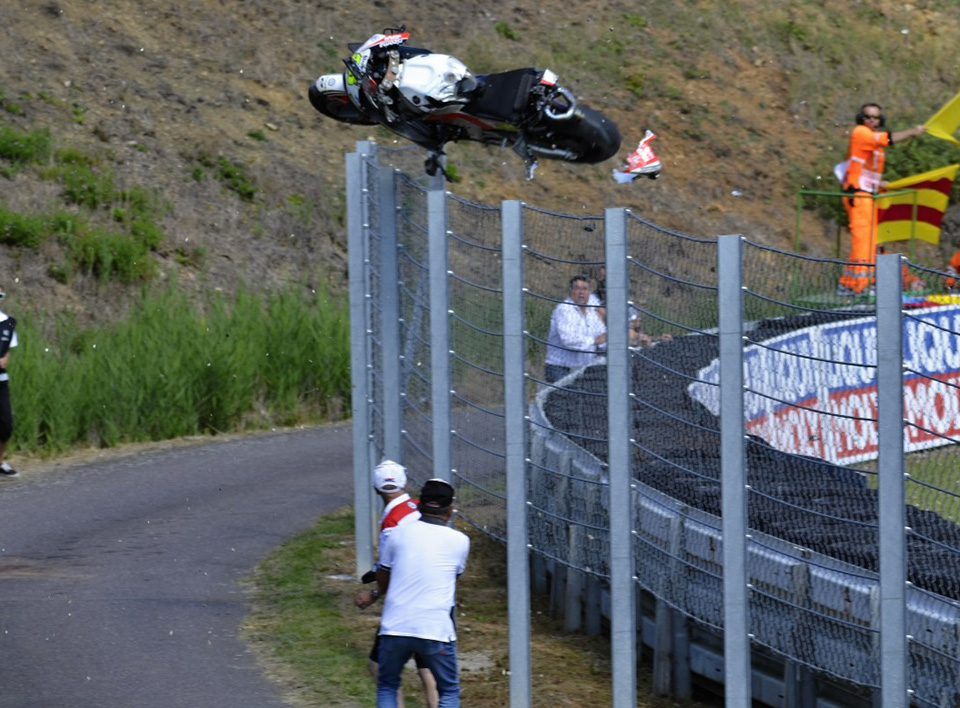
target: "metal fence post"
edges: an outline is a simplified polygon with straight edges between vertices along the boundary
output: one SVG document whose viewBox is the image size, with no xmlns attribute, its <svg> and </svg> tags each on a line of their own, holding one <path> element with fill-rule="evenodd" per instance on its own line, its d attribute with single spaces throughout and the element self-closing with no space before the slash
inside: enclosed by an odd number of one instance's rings
<svg viewBox="0 0 960 708">
<path fill-rule="evenodd" d="M 451 412 L 451 381 L 449 305 L 447 253 L 447 227 L 446 192 L 440 188 L 428 191 L 428 237 L 430 325 L 430 342 L 433 461 L 434 470 L 432 476 L 453 482 L 451 442 L 452 421 Z"/>
<path fill-rule="evenodd" d="M 526 393 L 524 325 L 522 235 L 522 202 L 504 201 L 501 208 L 502 250 L 502 297 L 504 356 L 505 448 L 508 591 L 508 633 L 510 680 L 510 707 L 515 708 L 528 708 L 531 704 L 530 605 L 530 577 L 528 544 L 526 434 L 528 423 Z"/>
<path fill-rule="evenodd" d="M 378 169 L 378 216 L 380 247 L 380 293 L 381 327 L 380 338 L 382 359 L 380 372 L 383 383 L 383 398 L 384 456 L 402 463 L 401 431 L 402 427 L 400 376 L 401 367 L 400 342 L 399 273 L 397 247 L 396 170 L 385 166 Z"/>
<path fill-rule="evenodd" d="M 751 704 L 751 676 L 748 579 L 746 563 L 747 519 L 747 482 L 745 458 L 743 344 L 742 235 L 721 235 L 718 240 L 718 292 L 719 304 L 721 474 L 723 561 L 725 705 L 731 708 L 748 708 Z"/>
<path fill-rule="evenodd" d="M 632 430 L 630 411 L 630 366 L 628 346 L 628 319 L 627 236 L 626 209 L 606 208 L 605 213 L 605 233 L 607 341 L 608 413 L 610 560 L 611 572 L 611 649 L 613 665 L 613 708 L 634 708 L 636 704 L 637 630 L 635 592 L 635 573 L 633 565 L 633 502 L 630 445 Z"/>
<path fill-rule="evenodd" d="M 369 480 L 371 460 L 369 404 L 369 351 L 367 339 L 368 322 L 367 283 L 367 269 L 369 261 L 367 256 L 366 217 L 365 158 L 373 152 L 374 146 L 368 141 L 357 141 L 357 151 L 346 155 L 346 186 L 351 348 L 351 404 L 352 412 L 356 571 L 358 577 L 371 567 L 373 562 L 373 493 Z"/>
<path fill-rule="evenodd" d="M 901 290 L 901 256 L 894 254 L 880 255 L 877 260 L 877 338 L 878 432 L 879 522 L 881 708 L 903 708 L 909 704 L 906 679 L 908 650 L 906 635 L 906 505 L 904 484 L 903 351 L 903 328 Z"/>
</svg>

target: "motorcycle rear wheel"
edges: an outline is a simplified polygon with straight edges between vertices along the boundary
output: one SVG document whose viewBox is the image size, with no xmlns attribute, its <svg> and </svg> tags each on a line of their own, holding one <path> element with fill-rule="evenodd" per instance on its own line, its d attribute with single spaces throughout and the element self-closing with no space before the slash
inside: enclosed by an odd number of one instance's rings
<svg viewBox="0 0 960 708">
<path fill-rule="evenodd" d="M 529 146 L 534 153 L 540 157 L 583 163 L 597 163 L 613 157 L 620 150 L 621 136 L 615 123 L 600 112 L 586 106 L 580 105 L 571 119 L 559 121 L 549 120 L 542 124 L 546 132 L 528 135 Z"/>
</svg>

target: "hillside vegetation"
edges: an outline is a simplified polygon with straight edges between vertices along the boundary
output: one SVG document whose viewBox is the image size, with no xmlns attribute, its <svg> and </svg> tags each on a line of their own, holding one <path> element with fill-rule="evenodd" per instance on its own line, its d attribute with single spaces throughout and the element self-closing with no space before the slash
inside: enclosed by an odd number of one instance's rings
<svg viewBox="0 0 960 708">
<path fill-rule="evenodd" d="M 464 198 L 491 203 L 510 198 L 565 212 L 600 213 L 605 206 L 625 206 L 662 225 L 703 237 L 738 231 L 759 242 L 792 248 L 797 189 L 835 189 L 831 166 L 841 158 L 853 115 L 864 100 L 880 101 L 894 129 L 923 121 L 960 89 L 955 71 L 955 48 L 960 40 L 960 15 L 953 0 L 906 3 L 878 0 L 778 2 L 724 1 L 536 3 L 530 2 L 334 3 L 323 0 L 44 0 L 0 5 L 0 144 L 29 145 L 25 157 L 0 157 L 0 284 L 12 295 L 11 310 L 70 314 L 89 324 L 123 315 L 130 296 L 177 273 L 177 286 L 186 290 L 342 286 L 346 276 L 342 155 L 360 138 L 395 144 L 383 129 L 350 128 L 324 119 L 305 101 L 306 86 L 319 74 L 339 70 L 346 43 L 405 22 L 414 43 L 456 55 L 478 73 L 530 65 L 551 67 L 587 103 L 613 116 L 625 138 L 620 157 L 595 167 L 544 163 L 529 183 L 515 154 L 473 145 L 450 146 L 450 159 L 461 179 L 448 189 Z M 618 186 L 610 175 L 649 126 L 659 134 L 654 145 L 664 164 L 662 179 Z M 893 151 L 889 175 L 905 174 L 958 160 L 958 151 L 944 141 L 925 137 Z M 802 246 L 807 253 L 832 257 L 836 230 L 828 208 L 804 212 Z"/>
</svg>

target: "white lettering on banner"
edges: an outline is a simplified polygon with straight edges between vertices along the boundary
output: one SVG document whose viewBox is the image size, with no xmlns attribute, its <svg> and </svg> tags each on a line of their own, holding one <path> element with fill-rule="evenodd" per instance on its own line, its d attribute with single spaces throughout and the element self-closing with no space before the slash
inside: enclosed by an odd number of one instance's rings
<svg viewBox="0 0 960 708">
<path fill-rule="evenodd" d="M 878 449 L 876 369 L 877 331 L 875 317 L 865 317 L 800 329 L 744 348 L 743 361 L 746 390 L 744 401 L 746 429 L 780 450 L 846 464 L 876 458 Z M 912 451 L 953 443 L 960 432 L 960 316 L 960 306 L 941 306 L 912 312 L 904 323 L 904 365 L 909 374 L 904 381 L 905 450 Z M 688 387 L 689 394 L 715 415 L 719 415 L 719 359 L 698 371 L 698 381 Z"/>
<path fill-rule="evenodd" d="M 954 442 L 950 440 L 944 440 L 940 437 L 954 437 L 960 434 L 960 399 L 957 392 L 960 384 L 960 372 L 952 372 L 948 375 L 932 379 L 912 378 L 906 382 L 904 393 L 904 404 L 908 444 L 917 449 L 921 449 Z"/>
</svg>

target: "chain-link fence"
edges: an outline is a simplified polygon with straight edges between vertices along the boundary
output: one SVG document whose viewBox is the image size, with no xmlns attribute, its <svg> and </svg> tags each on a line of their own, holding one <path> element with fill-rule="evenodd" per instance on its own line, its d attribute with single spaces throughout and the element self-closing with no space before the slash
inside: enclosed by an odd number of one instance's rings
<svg viewBox="0 0 960 708">
<path fill-rule="evenodd" d="M 520 205 L 518 224 L 508 226 L 503 209 L 457 199 L 422 177 L 420 153 L 361 144 L 353 156 L 351 250 L 362 249 L 362 297 L 354 294 L 354 372 L 358 486 L 368 487 L 369 466 L 386 455 L 404 462 L 415 485 L 437 475 L 455 482 L 461 518 L 499 540 L 508 539 L 507 429 L 524 429 L 525 523 L 535 589 L 547 593 L 569 628 L 594 632 L 626 622 L 653 651 L 658 690 L 688 696 L 693 675 L 730 684 L 741 670 L 747 695 L 768 705 L 867 705 L 882 695 L 884 705 L 956 706 L 960 700 L 960 481 L 956 443 L 960 434 L 960 302 L 945 275 L 887 255 L 872 293 L 855 299 L 835 295 L 842 262 L 801 256 L 729 236 L 706 240 L 669 230 L 618 209 L 591 216 L 560 214 Z M 616 617 L 608 603 L 619 564 L 626 562 L 641 616 Z M 504 354 L 505 321 L 522 321 L 525 361 L 522 372 L 512 371 Z M 623 561 L 612 511 L 620 499 L 630 502 L 628 561 Z M 520 420 L 505 414 L 505 392 L 521 380 L 529 407 Z M 742 621 L 748 648 L 732 657 L 729 640 Z M 522 283 L 505 285 L 505 261 L 519 259 Z M 725 386 L 719 372 L 733 360 L 743 387 Z M 520 230 L 516 253 L 505 249 L 505 228 Z M 629 487 L 617 487 L 618 459 L 629 465 Z M 370 516 L 372 501 L 360 494 L 357 516 Z M 902 299 L 906 281 L 927 293 Z M 611 223 L 625 235 L 622 246 L 610 235 Z M 743 584 L 731 573 L 742 564 Z"/>
</svg>

